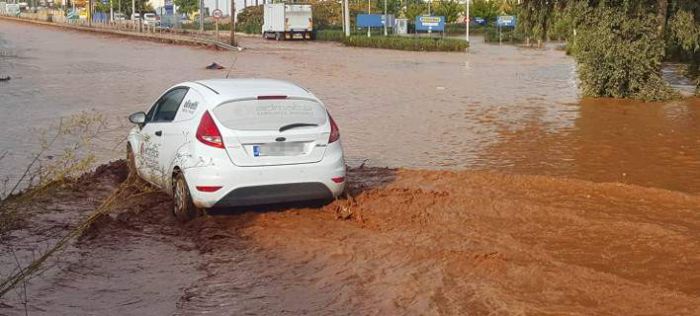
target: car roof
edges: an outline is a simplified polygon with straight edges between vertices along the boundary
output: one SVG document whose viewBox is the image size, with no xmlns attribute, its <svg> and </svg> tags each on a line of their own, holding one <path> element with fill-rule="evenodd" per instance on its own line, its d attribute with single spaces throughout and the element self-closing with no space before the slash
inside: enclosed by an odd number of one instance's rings
<svg viewBox="0 0 700 316">
<path fill-rule="evenodd" d="M 259 96 L 280 95 L 285 95 L 291 97 L 303 97 L 317 99 L 309 91 L 295 84 L 286 81 L 270 79 L 211 79 L 195 81 L 196 84 L 206 87 L 211 92 L 215 94 L 218 99 L 225 100 L 229 100 L 245 98 L 255 98 Z"/>
</svg>

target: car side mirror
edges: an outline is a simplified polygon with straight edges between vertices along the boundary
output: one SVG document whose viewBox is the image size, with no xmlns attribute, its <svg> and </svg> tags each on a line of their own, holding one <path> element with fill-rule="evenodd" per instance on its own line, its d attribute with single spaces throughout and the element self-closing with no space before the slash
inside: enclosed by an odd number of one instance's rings
<svg viewBox="0 0 700 316">
<path fill-rule="evenodd" d="M 145 124 L 146 120 L 146 114 L 143 112 L 138 112 L 131 114 L 129 117 L 129 121 L 134 124 L 141 125 Z"/>
</svg>

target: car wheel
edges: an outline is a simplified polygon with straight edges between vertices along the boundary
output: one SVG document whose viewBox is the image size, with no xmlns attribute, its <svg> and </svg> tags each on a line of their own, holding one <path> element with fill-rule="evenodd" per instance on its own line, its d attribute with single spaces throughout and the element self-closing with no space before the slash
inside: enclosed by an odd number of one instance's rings
<svg viewBox="0 0 700 316">
<path fill-rule="evenodd" d="M 280 41 L 282 38 L 281 34 L 278 32 L 275 34 L 275 39 L 276 41 Z"/>
<path fill-rule="evenodd" d="M 128 173 L 128 177 L 132 177 L 137 175 L 137 172 L 135 163 L 135 159 L 134 155 L 133 150 L 131 147 L 131 145 L 127 145 L 127 161 Z"/>
<path fill-rule="evenodd" d="M 193 219 L 199 216 L 202 212 L 193 203 L 184 175 L 180 172 L 175 174 L 173 181 L 173 214 L 179 221 L 185 222 Z"/>
</svg>

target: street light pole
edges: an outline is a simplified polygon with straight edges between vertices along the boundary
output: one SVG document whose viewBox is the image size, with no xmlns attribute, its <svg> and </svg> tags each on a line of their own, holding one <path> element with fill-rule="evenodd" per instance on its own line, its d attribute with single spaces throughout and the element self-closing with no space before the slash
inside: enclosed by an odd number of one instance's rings
<svg viewBox="0 0 700 316">
<path fill-rule="evenodd" d="M 470 32 L 470 0 L 466 0 L 466 14 L 465 18 L 466 28 L 466 42 L 469 43 L 470 41 L 470 36 L 469 38 Z"/>
<path fill-rule="evenodd" d="M 371 14 L 371 0 L 368 0 L 368 14 Z M 371 37 L 371 26 L 368 26 L 367 36 L 370 37 Z"/>
<path fill-rule="evenodd" d="M 386 36 L 388 35 L 388 31 L 387 30 L 388 26 L 387 7 L 387 0 L 384 0 L 384 36 Z"/>
<path fill-rule="evenodd" d="M 350 23 L 349 4 L 349 0 L 343 0 L 344 8 L 344 19 L 346 28 L 345 29 L 345 36 L 348 37 L 350 36 Z"/>
</svg>

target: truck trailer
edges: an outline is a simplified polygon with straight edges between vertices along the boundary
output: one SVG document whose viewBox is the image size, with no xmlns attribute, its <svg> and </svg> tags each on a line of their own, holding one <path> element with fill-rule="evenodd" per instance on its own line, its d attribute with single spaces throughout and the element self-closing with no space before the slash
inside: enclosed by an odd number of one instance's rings
<svg viewBox="0 0 700 316">
<path fill-rule="evenodd" d="M 312 9 L 311 5 L 293 4 L 276 3 L 274 4 L 264 4 L 264 19 L 262 29 L 263 38 L 280 40 L 291 39 L 313 39 L 313 28 Z"/>
</svg>

